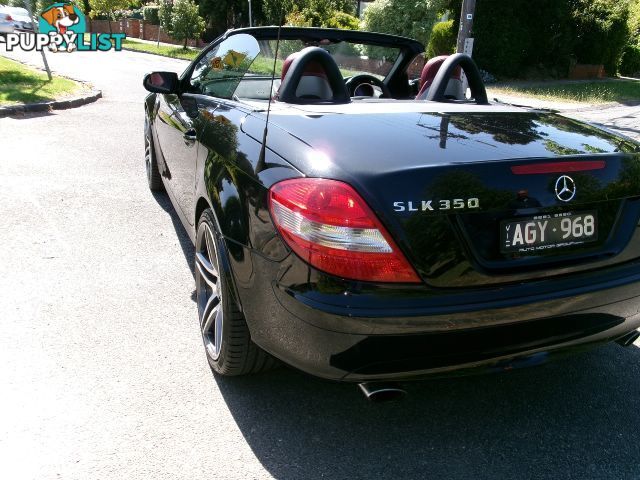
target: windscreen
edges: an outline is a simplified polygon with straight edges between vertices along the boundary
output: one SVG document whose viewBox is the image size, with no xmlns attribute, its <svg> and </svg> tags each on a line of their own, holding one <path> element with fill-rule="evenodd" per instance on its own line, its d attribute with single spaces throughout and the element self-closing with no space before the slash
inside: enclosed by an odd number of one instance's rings
<svg viewBox="0 0 640 480">
<path fill-rule="evenodd" d="M 276 58 L 276 40 L 257 40 L 252 36 L 245 33 L 231 36 L 210 50 L 199 59 L 190 75 L 190 85 L 193 92 L 220 98 L 258 100 L 267 100 L 274 95 L 280 85 L 282 66 L 288 57 L 310 46 L 322 47 L 332 56 L 345 80 L 353 76 L 363 74 L 372 75 L 382 80 L 388 75 L 401 52 L 399 48 L 388 46 L 378 46 L 342 41 L 321 40 L 285 39 L 280 41 Z M 272 76 L 275 61 L 275 76 L 272 89 Z"/>
<path fill-rule="evenodd" d="M 240 99 L 266 100 L 277 91 L 281 78 L 282 66 L 288 57 L 310 46 L 316 46 L 324 49 L 331 54 L 345 80 L 355 75 L 364 74 L 372 75 L 382 80 L 388 75 L 401 52 L 399 48 L 391 47 L 383 47 L 343 41 L 336 42 L 328 40 L 314 41 L 308 41 L 301 39 L 285 39 L 280 41 L 277 56 L 275 60 L 275 78 L 273 91 L 271 91 L 271 77 L 274 70 L 274 60 L 276 52 L 276 40 L 258 40 L 259 52 L 236 91 L 235 96 Z"/>
</svg>

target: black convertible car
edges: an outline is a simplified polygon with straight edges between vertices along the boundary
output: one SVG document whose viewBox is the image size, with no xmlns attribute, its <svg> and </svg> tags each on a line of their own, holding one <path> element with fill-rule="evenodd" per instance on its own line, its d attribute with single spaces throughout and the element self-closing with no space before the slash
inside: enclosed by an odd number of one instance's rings
<svg viewBox="0 0 640 480">
<path fill-rule="evenodd" d="M 207 47 L 182 75 L 160 71 L 146 75 L 145 136 L 148 183 L 152 190 L 166 189 L 194 244 L 197 303 L 206 353 L 213 370 L 228 376 L 260 371 L 280 360 L 313 375 L 352 383 L 411 378 L 474 369 L 500 370 L 543 362 L 554 354 L 614 340 L 627 346 L 635 341 L 640 323 L 640 145 L 630 140 L 559 115 L 489 101 L 479 72 L 471 58 L 460 54 L 423 62 L 424 46 L 413 40 L 389 35 L 328 29 L 263 27 L 229 31 Z M 463 92 L 461 70 L 468 80 L 469 92 Z"/>
</svg>

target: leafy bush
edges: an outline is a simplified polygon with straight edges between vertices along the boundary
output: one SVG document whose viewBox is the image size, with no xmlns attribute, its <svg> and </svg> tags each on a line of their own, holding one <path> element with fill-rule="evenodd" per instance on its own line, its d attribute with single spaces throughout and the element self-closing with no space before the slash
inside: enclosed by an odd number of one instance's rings
<svg viewBox="0 0 640 480">
<path fill-rule="evenodd" d="M 59 0 L 36 0 L 33 7 L 35 10 L 33 13 L 37 15 L 51 5 L 57 2 Z M 24 2 L 20 0 L 16 1 L 12 1 L 9 5 L 24 8 Z M 4 2 L 0 2 L 0 4 L 5 4 Z"/>
<path fill-rule="evenodd" d="M 628 24 L 629 38 L 622 55 L 619 70 L 623 75 L 634 76 L 640 76 L 640 0 L 631 0 L 629 7 Z"/>
<path fill-rule="evenodd" d="M 360 25 L 359 19 L 354 16 L 347 13 L 335 10 L 331 17 L 327 20 L 326 25 L 327 27 L 344 29 L 353 30 L 358 30 Z"/>
<path fill-rule="evenodd" d="M 640 45 L 627 45 L 623 53 L 621 62 L 619 70 L 623 75 L 632 76 L 640 76 Z"/>
<path fill-rule="evenodd" d="M 640 0 L 631 0 L 629 5 L 628 26 L 629 31 L 632 44 L 640 44 Z"/>
<path fill-rule="evenodd" d="M 365 30 L 400 35 L 414 38 L 426 45 L 428 44 L 432 29 L 438 17 L 444 10 L 447 3 L 446 0 L 375 0 L 365 11 L 363 25 Z"/>
<path fill-rule="evenodd" d="M 614 74 L 628 36 L 627 17 L 628 1 L 612 0 L 538 0 L 534 2 L 527 0 L 485 0 L 477 3 L 474 25 L 474 57 L 481 67 L 495 74 L 510 77 L 521 77 L 530 74 L 532 69 L 542 71 L 551 76 L 566 76 L 571 60 L 581 63 L 604 64 L 609 74 Z"/>
<path fill-rule="evenodd" d="M 456 51 L 457 32 L 454 26 L 454 20 L 448 20 L 448 21 L 436 23 L 432 30 L 430 40 L 426 50 L 426 54 L 427 58 L 431 58 L 442 55 L 450 55 Z"/>
<path fill-rule="evenodd" d="M 314 6 L 307 6 L 300 11 L 296 5 L 286 16 L 285 21 L 287 25 L 306 27 L 325 27 L 355 30 L 359 29 L 359 21 L 356 17 L 337 9 L 332 9 L 335 3 L 330 1 L 328 2 L 316 2 Z"/>
<path fill-rule="evenodd" d="M 477 4 L 473 30 L 475 38 L 473 56 L 480 67 L 497 75 L 513 77 L 519 76 L 524 68 L 527 60 L 527 52 L 531 50 L 531 40 L 528 25 L 531 19 L 525 19 L 520 9 L 526 8 L 526 2 L 522 0 L 514 0 L 507 2 L 500 0 L 485 0 Z"/>
<path fill-rule="evenodd" d="M 149 4 L 142 8 L 143 19 L 153 25 L 159 25 L 159 8 L 157 5 Z"/>
<path fill-rule="evenodd" d="M 628 3 L 616 0 L 572 0 L 573 11 L 571 13 L 575 23 L 575 37 L 574 52 L 579 62 L 589 64 L 603 64 L 608 74 L 612 75 L 616 74 L 621 55 L 629 36 L 627 23 L 628 17 Z"/>
<path fill-rule="evenodd" d="M 199 16 L 198 9 L 198 5 L 192 0 L 175 0 L 172 10 L 171 21 L 171 34 L 177 41 L 184 41 L 183 47 L 186 49 L 187 43 L 189 39 L 196 39 L 205 31 L 205 21 Z"/>
<path fill-rule="evenodd" d="M 129 6 L 130 0 L 88 0 L 91 7 L 91 14 L 92 18 L 96 18 L 96 16 L 101 14 L 110 16 L 109 17 L 113 20 L 123 19 L 125 14 L 121 13 Z"/>
<path fill-rule="evenodd" d="M 296 9 L 295 8 L 292 12 L 287 15 L 285 20 L 285 24 L 290 26 L 307 27 L 311 27 L 311 20 L 309 20 L 305 17 L 304 13 Z"/>
<path fill-rule="evenodd" d="M 262 0 L 262 8 L 265 16 L 268 23 L 277 25 L 281 20 L 280 15 L 282 14 L 288 21 L 288 17 L 297 11 L 303 14 L 306 21 L 312 20 L 313 26 L 320 26 L 327 23 L 327 20 L 333 16 L 333 12 L 337 11 L 347 13 L 351 15 L 355 14 L 355 7 L 356 3 L 352 0 Z"/>
</svg>

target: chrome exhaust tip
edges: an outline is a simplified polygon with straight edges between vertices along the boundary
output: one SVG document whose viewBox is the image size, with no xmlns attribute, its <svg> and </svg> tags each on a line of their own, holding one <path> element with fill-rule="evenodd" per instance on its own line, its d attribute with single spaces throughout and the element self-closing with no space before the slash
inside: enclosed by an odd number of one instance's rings
<svg viewBox="0 0 640 480">
<path fill-rule="evenodd" d="M 359 388 L 367 399 L 368 400 L 374 403 L 378 403 L 394 401 L 404 398 L 406 395 L 406 391 L 401 388 L 398 383 L 388 382 L 367 382 L 358 384 Z"/>
<path fill-rule="evenodd" d="M 618 344 L 624 347 L 628 347 L 634 344 L 634 343 L 640 336 L 640 332 L 636 330 L 629 333 L 615 340 Z"/>
</svg>

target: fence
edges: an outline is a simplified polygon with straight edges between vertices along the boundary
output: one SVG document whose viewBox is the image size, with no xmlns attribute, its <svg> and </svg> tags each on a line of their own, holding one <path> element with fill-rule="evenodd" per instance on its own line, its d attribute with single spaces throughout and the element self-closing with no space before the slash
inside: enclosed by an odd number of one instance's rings
<svg viewBox="0 0 640 480">
<path fill-rule="evenodd" d="M 153 41 L 157 41 L 159 27 L 143 20 L 133 19 L 123 19 L 118 21 L 98 20 L 89 20 L 89 31 L 93 33 L 125 33 L 128 38 L 136 38 Z M 160 30 L 160 42 L 182 45 L 184 43 L 171 38 L 164 30 Z M 200 39 L 188 41 L 187 45 L 194 47 L 202 47 L 207 44 Z"/>
</svg>

